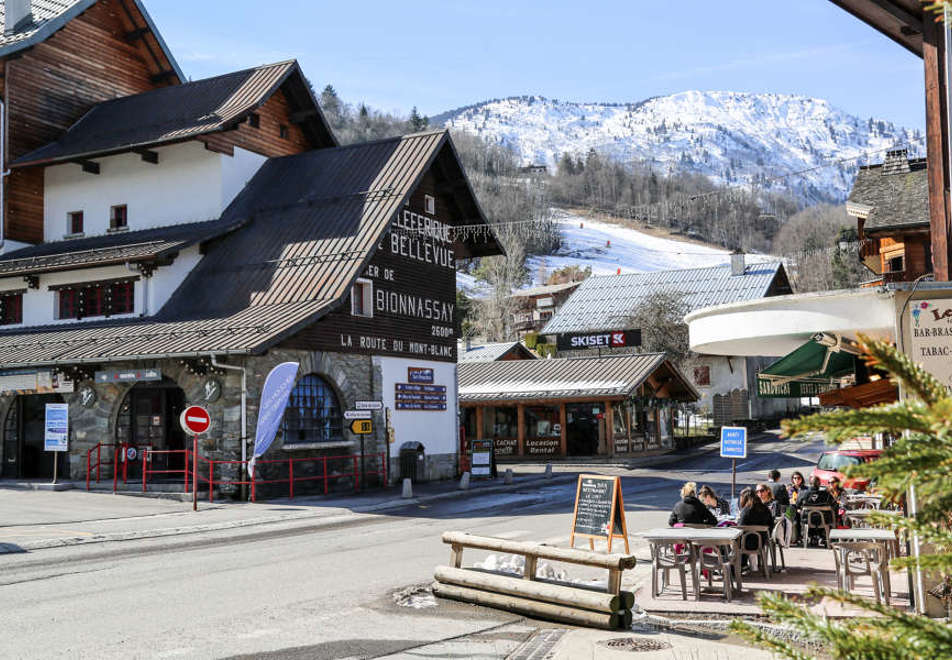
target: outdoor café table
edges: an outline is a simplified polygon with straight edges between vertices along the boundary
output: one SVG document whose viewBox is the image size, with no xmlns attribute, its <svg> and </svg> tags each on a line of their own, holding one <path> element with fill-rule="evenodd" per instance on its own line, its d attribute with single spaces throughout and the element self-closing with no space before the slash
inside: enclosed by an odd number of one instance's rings
<svg viewBox="0 0 952 660">
<path fill-rule="evenodd" d="M 873 528 L 853 528 L 849 529 L 834 529 L 830 531 L 830 543 L 843 542 L 856 542 L 869 541 L 878 542 L 884 544 L 889 552 L 895 557 L 899 556 L 899 543 L 895 531 L 887 529 Z"/>
<path fill-rule="evenodd" d="M 734 527 L 719 527 L 697 528 L 681 527 L 679 528 L 657 528 L 644 531 L 636 534 L 652 543 L 662 541 L 667 542 L 680 541 L 691 545 L 691 552 L 695 553 L 700 546 L 716 546 L 719 550 L 729 548 L 733 559 L 733 571 L 738 592 L 742 590 L 739 542 L 743 534 L 741 530 Z M 699 576 L 695 572 L 692 576 L 694 586 L 699 584 Z M 699 596 L 699 590 L 695 588 L 695 596 Z"/>
<path fill-rule="evenodd" d="M 896 512 L 879 509 L 855 509 L 851 510 L 847 510 L 844 515 L 847 519 L 854 520 L 862 526 L 869 526 L 868 518 L 874 514 L 896 515 Z"/>
</svg>

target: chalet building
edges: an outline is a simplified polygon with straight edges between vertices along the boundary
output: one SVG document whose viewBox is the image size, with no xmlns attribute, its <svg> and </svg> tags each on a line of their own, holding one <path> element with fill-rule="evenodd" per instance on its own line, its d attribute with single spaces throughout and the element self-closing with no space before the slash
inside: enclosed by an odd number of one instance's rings
<svg viewBox="0 0 952 660">
<path fill-rule="evenodd" d="M 696 401 L 699 393 L 663 353 L 588 357 L 476 362 L 461 362 L 459 366 L 459 394 L 462 423 L 466 439 L 492 439 L 497 458 L 518 457 L 543 458 L 558 456 L 621 456 L 671 446 L 675 410 L 680 404 Z"/>
<path fill-rule="evenodd" d="M 545 325 L 578 287 L 581 281 L 538 286 L 516 291 L 510 296 L 517 304 L 517 309 L 514 313 L 514 329 L 521 337 L 530 332 L 537 332 Z"/>
<path fill-rule="evenodd" d="M 0 5 L 0 21 L 4 25 L 0 37 L 0 113 L 0 197 L 0 252 L 44 241 L 44 171 L 40 169 L 15 169 L 5 176 L 10 162 L 60 138 L 62 134 L 98 102 L 182 83 L 186 79 L 140 0 L 4 0 Z"/>
<path fill-rule="evenodd" d="M 664 291 L 680 293 L 689 312 L 713 305 L 742 302 L 792 293 L 784 267 L 780 262 L 747 264 L 743 255 L 734 255 L 730 265 L 703 268 L 591 277 L 585 280 L 540 332 L 552 343 L 560 346 L 559 356 L 607 355 L 626 354 L 640 351 L 639 329 L 632 327 L 631 317 L 637 307 L 653 294 Z M 758 371 L 774 360 L 770 358 L 702 355 L 696 356 L 690 367 L 691 384 L 699 393 L 698 409 L 713 417 L 715 425 L 729 424 L 736 421 L 774 417 L 788 411 L 788 402 L 764 391 L 757 396 Z M 624 335 L 625 341 L 617 341 L 613 333 Z M 572 349 L 569 340 L 574 339 L 578 348 Z"/>
<path fill-rule="evenodd" d="M 929 186 L 926 158 L 909 159 L 905 148 L 888 152 L 883 164 L 860 167 L 847 203 L 847 212 L 857 219 L 858 236 L 860 240 L 860 259 L 873 275 L 864 286 L 876 286 L 889 283 L 913 281 L 922 275 L 933 272 L 929 206 Z"/>
<path fill-rule="evenodd" d="M 485 362 L 519 360 L 530 360 L 537 359 L 537 356 L 519 341 L 511 342 L 473 343 L 468 339 L 458 341 L 457 361 L 461 363 L 466 362 Z"/>
<path fill-rule="evenodd" d="M 7 250 L 0 258 L 0 473 L 7 478 L 49 477 L 53 455 L 43 451 L 45 403 L 69 404 L 69 451 L 58 455 L 60 477 L 83 479 L 91 462 L 121 462 L 130 479 L 141 473 L 141 448 L 171 452 L 155 455 L 150 469 L 182 476 L 185 441 L 177 420 L 185 404 L 200 403 L 210 411 L 214 431 L 202 439 L 199 452 L 204 459 L 241 461 L 253 439 L 262 384 L 273 365 L 290 360 L 301 364 L 286 415 L 265 461 L 299 457 L 297 476 L 350 471 L 363 451 L 367 470 L 397 479 L 399 447 L 407 442 L 422 451 L 417 477 L 431 479 L 455 475 L 457 451 L 455 260 L 500 252 L 472 192 L 447 132 L 437 131 L 343 147 L 337 144 L 296 61 L 287 61 L 186 84 L 140 4 L 131 0 L 68 2 L 33 2 L 33 19 L 16 22 L 12 34 L 31 45 L 5 67 L 11 144 L 27 126 L 44 124 L 42 135 L 18 143 L 7 161 Z M 80 51 L 97 40 L 103 42 L 103 71 L 142 72 L 142 80 L 127 88 L 105 74 L 100 82 L 79 75 L 72 58 L 37 60 L 45 75 L 65 81 L 62 94 L 73 101 L 98 84 L 102 95 L 77 102 L 58 124 L 46 122 L 50 109 L 26 104 L 16 120 L 12 104 L 26 78 L 12 75 L 35 57 Z M 343 412 L 362 400 L 383 402 L 372 433 L 359 438 L 345 425 Z M 262 463 L 258 477 L 283 478 L 288 465 Z"/>
</svg>

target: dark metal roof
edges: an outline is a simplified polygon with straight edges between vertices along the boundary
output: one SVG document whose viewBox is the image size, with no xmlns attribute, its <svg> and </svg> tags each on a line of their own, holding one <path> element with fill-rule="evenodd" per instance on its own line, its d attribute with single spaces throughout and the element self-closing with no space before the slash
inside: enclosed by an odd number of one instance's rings
<svg viewBox="0 0 952 660">
<path fill-rule="evenodd" d="M 0 58 L 33 46 L 43 41 L 62 28 L 71 20 L 84 12 L 95 4 L 96 0 L 31 0 L 32 21 L 20 27 L 10 34 L 6 34 L 5 2 L 0 2 Z M 145 24 L 180 82 L 187 79 L 154 24 L 141 0 L 131 0 L 144 18 Z"/>
<path fill-rule="evenodd" d="M 475 402 L 540 399 L 553 400 L 575 398 L 628 397 L 654 373 L 660 369 L 677 382 L 680 391 L 672 398 L 695 401 L 700 396 L 692 385 L 666 357 L 664 353 L 646 353 L 595 357 L 460 363 L 458 367 L 458 389 L 460 402 Z"/>
<path fill-rule="evenodd" d="M 861 167 L 857 175 L 847 203 L 853 214 L 865 218 L 864 232 L 880 229 L 926 227 L 930 224 L 928 182 L 928 174 L 925 159 L 908 160 L 908 171 L 888 171 L 883 164 Z"/>
<path fill-rule="evenodd" d="M 783 267 L 780 262 L 747 264 L 744 275 L 733 276 L 729 265 L 702 268 L 590 277 L 585 280 L 548 322 L 541 332 L 547 334 L 625 329 L 630 325 L 629 318 L 643 299 L 659 291 L 680 292 L 689 311 L 716 305 L 764 298 Z"/>
<path fill-rule="evenodd" d="M 93 362 L 121 359 L 260 352 L 309 325 L 342 302 L 354 280 L 365 267 L 396 214 L 437 159 L 450 159 L 458 165 L 447 131 L 437 131 L 332 149 L 317 150 L 267 161 L 226 211 L 220 223 L 247 223 L 208 245 L 206 254 L 154 319 L 122 322 L 88 322 L 0 333 L 0 365 L 6 367 L 58 363 Z M 479 207 L 464 199 L 468 187 L 453 185 L 462 207 Z M 481 214 L 464 222 L 486 221 Z M 445 162 L 438 170 L 448 170 Z"/>
<path fill-rule="evenodd" d="M 4 254 L 0 259 L 0 277 L 33 274 L 122 263 L 155 260 L 170 256 L 190 245 L 216 238 L 240 226 L 242 222 L 235 220 L 217 220 L 168 226 L 138 231 L 117 233 L 94 237 L 57 241 L 24 248 Z"/>
<path fill-rule="evenodd" d="M 479 344 L 472 344 L 467 348 L 463 341 L 458 341 L 458 362 L 485 362 L 498 360 L 515 348 L 521 356 L 519 359 L 538 359 L 535 355 L 519 341 L 502 342 Z"/>
<path fill-rule="evenodd" d="M 43 146 L 17 159 L 10 167 L 22 167 L 89 158 L 176 142 L 235 127 L 269 99 L 280 87 L 285 86 L 298 111 L 307 111 L 308 117 L 301 122 L 316 148 L 335 146 L 336 141 L 308 87 L 296 61 L 289 61 L 248 69 L 198 81 L 156 89 L 99 103 L 88 112 L 57 141 Z"/>
</svg>

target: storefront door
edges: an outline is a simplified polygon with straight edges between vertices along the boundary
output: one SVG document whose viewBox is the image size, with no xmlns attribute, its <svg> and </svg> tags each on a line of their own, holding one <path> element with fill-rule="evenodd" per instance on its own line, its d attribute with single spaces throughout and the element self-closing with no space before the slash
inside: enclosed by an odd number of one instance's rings
<svg viewBox="0 0 952 660">
<path fill-rule="evenodd" d="M 117 422 L 117 441 L 127 443 L 138 450 L 128 467 L 130 474 L 140 474 L 141 451 L 147 448 L 158 450 L 173 450 L 173 453 L 157 453 L 153 455 L 151 469 L 176 471 L 184 469 L 185 436 L 177 421 L 185 405 L 185 393 L 172 381 L 165 379 L 155 383 L 139 383 L 130 390 L 123 402 Z M 167 475 L 171 479 L 179 479 L 180 475 Z"/>
<path fill-rule="evenodd" d="M 18 395 L 8 410 L 4 424 L 2 477 L 9 478 L 40 479 L 53 477 L 54 452 L 44 451 L 45 421 L 45 407 L 47 403 L 63 403 L 63 398 L 60 394 Z M 57 452 L 55 458 L 59 461 L 58 474 L 64 477 L 68 476 L 68 459 L 67 452 Z"/>
<path fill-rule="evenodd" d="M 567 447 L 568 455 L 577 456 L 590 456 L 598 454 L 599 422 L 595 409 L 598 405 L 588 404 L 566 404 L 566 417 Z"/>
</svg>

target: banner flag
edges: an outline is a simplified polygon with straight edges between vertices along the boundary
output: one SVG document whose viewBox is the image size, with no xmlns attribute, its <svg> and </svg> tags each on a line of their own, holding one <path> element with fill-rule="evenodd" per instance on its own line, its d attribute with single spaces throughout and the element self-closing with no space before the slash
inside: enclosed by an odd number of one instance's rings
<svg viewBox="0 0 952 660">
<path fill-rule="evenodd" d="M 288 403 L 290 394 L 294 386 L 299 365 L 295 362 L 285 362 L 274 367 L 268 375 L 262 390 L 259 406 L 253 453 L 247 467 L 248 475 L 252 474 L 256 459 L 265 453 L 270 446 L 282 421 L 285 409 Z"/>
</svg>

